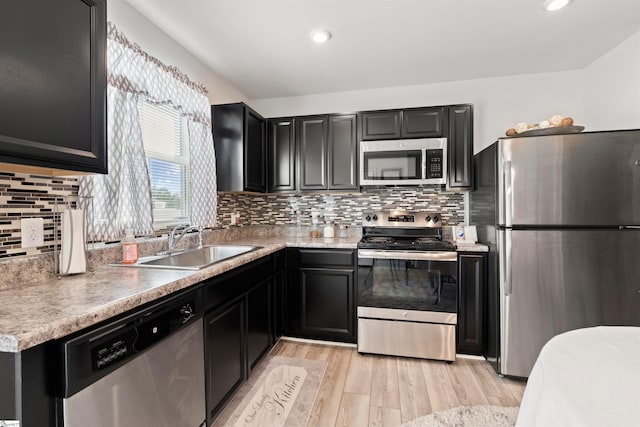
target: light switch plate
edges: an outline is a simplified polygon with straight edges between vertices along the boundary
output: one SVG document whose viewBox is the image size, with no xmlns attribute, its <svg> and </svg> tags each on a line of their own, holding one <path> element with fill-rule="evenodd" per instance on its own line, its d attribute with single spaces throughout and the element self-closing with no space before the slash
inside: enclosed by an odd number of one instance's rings
<svg viewBox="0 0 640 427">
<path fill-rule="evenodd" d="M 43 218 L 23 218 L 21 221 L 21 244 L 22 248 L 26 248 L 42 246 L 44 245 L 44 235 Z"/>
</svg>

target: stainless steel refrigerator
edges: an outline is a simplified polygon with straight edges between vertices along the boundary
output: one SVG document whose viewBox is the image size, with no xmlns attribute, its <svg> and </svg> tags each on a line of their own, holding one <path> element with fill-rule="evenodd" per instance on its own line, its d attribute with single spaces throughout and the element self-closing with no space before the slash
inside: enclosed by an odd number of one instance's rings
<svg viewBox="0 0 640 427">
<path fill-rule="evenodd" d="M 486 356 L 500 374 L 527 378 L 541 349 L 552 336 L 569 330 L 600 325 L 625 325 L 640 326 L 640 130 L 628 130 L 534 137 L 503 138 L 474 156 L 475 191 L 470 194 L 470 223 L 477 226 L 479 240 L 490 245 L 488 296 L 488 344 Z"/>
</svg>

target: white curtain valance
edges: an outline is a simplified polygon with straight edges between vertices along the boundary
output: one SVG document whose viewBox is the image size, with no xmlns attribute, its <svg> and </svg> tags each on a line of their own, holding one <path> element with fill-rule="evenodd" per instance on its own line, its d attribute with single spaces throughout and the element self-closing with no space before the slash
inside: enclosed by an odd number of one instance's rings
<svg viewBox="0 0 640 427">
<path fill-rule="evenodd" d="M 211 112 L 206 90 L 203 86 L 192 81 L 175 67 L 167 66 L 141 49 L 137 44 L 132 43 L 109 22 L 107 41 L 108 116 L 108 175 L 82 176 L 79 180 L 79 195 L 91 200 L 94 212 L 88 218 L 88 238 L 92 241 L 112 240 L 122 237 L 128 228 L 138 235 L 149 235 L 153 233 L 153 215 L 151 187 L 137 108 L 141 97 L 147 102 L 169 105 L 187 118 L 187 128 L 189 139 L 191 187 L 187 189 L 191 207 L 190 220 L 193 225 L 212 227 L 216 224 L 216 180 L 215 157 L 211 127 Z"/>
</svg>

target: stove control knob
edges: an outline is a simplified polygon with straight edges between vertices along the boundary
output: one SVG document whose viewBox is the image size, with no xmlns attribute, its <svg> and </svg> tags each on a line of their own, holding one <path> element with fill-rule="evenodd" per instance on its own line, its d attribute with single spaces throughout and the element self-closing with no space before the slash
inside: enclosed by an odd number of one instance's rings
<svg viewBox="0 0 640 427">
<path fill-rule="evenodd" d="M 438 222 L 439 221 L 439 217 L 437 216 L 436 215 L 433 219 L 434 222 Z"/>
<path fill-rule="evenodd" d="M 431 220 L 431 218 L 428 214 L 425 219 L 426 222 L 430 222 Z"/>
<path fill-rule="evenodd" d="M 377 215 L 373 215 L 373 218 L 372 216 L 373 221 L 377 221 L 378 219 Z"/>
<path fill-rule="evenodd" d="M 371 218 L 368 214 L 365 218 L 366 221 L 371 221 Z"/>
</svg>

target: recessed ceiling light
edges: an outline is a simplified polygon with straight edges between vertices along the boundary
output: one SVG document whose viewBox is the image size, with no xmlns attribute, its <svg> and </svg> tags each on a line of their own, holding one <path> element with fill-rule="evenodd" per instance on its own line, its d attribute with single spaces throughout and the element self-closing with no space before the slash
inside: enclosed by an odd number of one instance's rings
<svg viewBox="0 0 640 427">
<path fill-rule="evenodd" d="M 545 0 L 543 6 L 546 11 L 556 11 L 563 8 L 569 4 L 571 0 Z"/>
<path fill-rule="evenodd" d="M 331 32 L 325 29 L 318 29 L 320 30 L 315 30 L 311 33 L 311 37 L 314 42 L 320 44 L 327 42 L 332 36 Z"/>
</svg>

